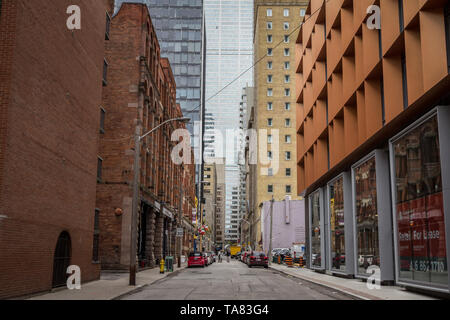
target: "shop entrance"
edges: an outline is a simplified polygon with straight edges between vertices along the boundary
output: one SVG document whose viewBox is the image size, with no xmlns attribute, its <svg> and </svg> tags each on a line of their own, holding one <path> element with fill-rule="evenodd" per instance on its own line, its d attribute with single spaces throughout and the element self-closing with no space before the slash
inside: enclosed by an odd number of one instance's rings
<svg viewBox="0 0 450 320">
<path fill-rule="evenodd" d="M 53 278 L 52 287 L 54 288 L 58 287 L 65 286 L 67 281 L 68 276 L 67 273 L 67 269 L 70 265 L 71 255 L 71 241 L 69 233 L 64 231 L 59 236 L 54 255 L 53 274 Z"/>
</svg>

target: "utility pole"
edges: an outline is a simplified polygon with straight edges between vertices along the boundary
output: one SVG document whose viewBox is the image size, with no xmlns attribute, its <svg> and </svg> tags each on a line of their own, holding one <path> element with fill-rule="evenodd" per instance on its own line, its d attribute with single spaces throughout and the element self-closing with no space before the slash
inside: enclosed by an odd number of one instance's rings
<svg viewBox="0 0 450 320">
<path fill-rule="evenodd" d="M 131 230 L 130 261 L 130 267 L 129 284 L 135 287 L 136 283 L 136 262 L 137 240 L 136 240 L 138 209 L 139 195 L 140 173 L 140 154 L 141 148 L 140 125 L 137 125 L 135 135 L 135 148 L 134 171 L 133 188 L 132 209 L 131 226 Z"/>
<path fill-rule="evenodd" d="M 272 262 L 272 245 L 273 227 L 273 210 L 274 198 L 272 195 L 270 210 L 270 233 L 269 250 L 269 264 L 273 263 Z"/>
<path fill-rule="evenodd" d="M 138 208 L 140 204 L 140 171 L 141 167 L 140 161 L 141 141 L 146 137 L 165 125 L 170 122 L 177 121 L 185 122 L 186 123 L 190 121 L 190 118 L 182 117 L 184 118 L 175 118 L 167 120 L 163 122 L 142 136 L 140 136 L 141 132 L 141 126 L 140 122 L 136 125 L 135 138 L 134 167 L 134 174 L 132 186 L 133 193 L 132 200 L 132 210 L 130 236 L 130 250 L 129 273 L 129 285 L 134 286 L 136 285 L 136 265 L 137 243 L 137 230 Z M 161 204 L 161 209 L 164 207 Z"/>
<path fill-rule="evenodd" d="M 178 227 L 181 228 L 182 228 L 182 222 L 183 216 L 182 212 L 183 202 L 183 195 L 182 182 L 184 181 L 184 177 L 180 179 L 179 195 L 180 197 L 179 214 L 179 218 Z M 184 231 L 182 237 L 177 236 L 179 244 L 178 247 L 179 251 L 178 256 L 178 268 L 181 268 L 181 260 L 183 243 Z"/>
</svg>

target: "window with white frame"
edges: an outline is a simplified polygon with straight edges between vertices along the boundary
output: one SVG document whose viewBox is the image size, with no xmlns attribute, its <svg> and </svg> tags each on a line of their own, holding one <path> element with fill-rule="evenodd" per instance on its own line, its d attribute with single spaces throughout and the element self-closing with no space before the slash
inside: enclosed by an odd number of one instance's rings
<svg viewBox="0 0 450 320">
<path fill-rule="evenodd" d="M 272 111 L 273 109 L 273 103 L 272 102 L 268 102 L 267 105 L 267 109 L 268 111 Z"/>
<path fill-rule="evenodd" d="M 267 62 L 267 69 L 272 69 L 273 68 L 273 64 L 272 61 L 268 61 L 270 62 Z"/>
<path fill-rule="evenodd" d="M 290 68 L 290 62 L 285 62 L 284 65 L 285 70 L 289 70 Z"/>
<path fill-rule="evenodd" d="M 284 30 L 289 30 L 290 25 L 289 24 L 288 22 L 284 22 L 283 26 Z"/>
<path fill-rule="evenodd" d="M 286 151 L 285 154 L 285 159 L 286 161 L 290 161 L 291 159 L 291 152 L 290 151 Z"/>
<path fill-rule="evenodd" d="M 288 9 L 284 9 L 283 14 L 284 12 L 284 17 L 289 17 L 290 10 Z"/>
<path fill-rule="evenodd" d="M 268 75 L 267 78 L 267 83 L 272 83 L 273 81 L 273 75 Z"/>
<path fill-rule="evenodd" d="M 268 43 L 272 43 L 273 41 L 273 36 L 271 35 L 267 35 L 267 41 Z"/>
<path fill-rule="evenodd" d="M 285 89 L 285 96 L 287 97 L 291 95 L 291 93 L 290 89 Z"/>
<path fill-rule="evenodd" d="M 290 111 L 291 109 L 291 104 L 287 102 L 286 104 L 285 102 L 285 109 L 286 111 Z"/>
<path fill-rule="evenodd" d="M 285 127 L 289 128 L 290 126 L 291 128 L 291 119 L 287 118 L 289 119 L 285 119 Z"/>
<path fill-rule="evenodd" d="M 272 144 L 273 142 L 273 136 L 272 135 L 268 135 L 268 144 Z"/>
<path fill-rule="evenodd" d="M 290 39 L 289 40 L 289 35 L 285 35 L 284 38 L 284 43 L 289 43 Z"/>
<path fill-rule="evenodd" d="M 267 119 L 268 126 L 270 126 L 270 128 L 273 124 L 273 120 L 274 119 L 271 118 Z"/>
<path fill-rule="evenodd" d="M 285 143 L 290 144 L 291 142 L 291 135 L 285 135 Z"/>
<path fill-rule="evenodd" d="M 285 75 L 285 83 L 290 83 L 290 75 Z"/>
<path fill-rule="evenodd" d="M 305 9 L 301 9 L 300 12 L 300 16 L 303 17 L 305 16 L 306 12 L 306 10 Z"/>
<path fill-rule="evenodd" d="M 272 17 L 273 11 L 272 13 L 272 9 L 268 8 L 270 9 L 267 9 L 267 15 L 268 17 Z"/>
<path fill-rule="evenodd" d="M 272 30 L 273 28 L 273 23 L 271 22 L 267 22 L 267 28 L 268 30 Z"/>
<path fill-rule="evenodd" d="M 272 48 L 268 48 L 267 50 L 267 54 L 268 56 L 272 56 L 273 54 L 273 49 Z"/>
<path fill-rule="evenodd" d="M 289 48 L 285 48 L 284 51 L 284 56 L 290 56 L 290 49 Z"/>
<path fill-rule="evenodd" d="M 269 88 L 267 91 L 267 95 L 268 97 L 272 97 L 273 95 L 273 89 Z"/>
</svg>

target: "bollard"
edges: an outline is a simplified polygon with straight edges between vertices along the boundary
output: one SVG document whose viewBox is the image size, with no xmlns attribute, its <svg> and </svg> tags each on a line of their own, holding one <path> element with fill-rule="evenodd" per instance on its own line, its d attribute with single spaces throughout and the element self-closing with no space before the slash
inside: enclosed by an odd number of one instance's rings
<svg viewBox="0 0 450 320">
<path fill-rule="evenodd" d="M 160 264 L 160 274 L 164 274 L 165 270 L 165 263 L 164 259 L 161 259 Z"/>
</svg>

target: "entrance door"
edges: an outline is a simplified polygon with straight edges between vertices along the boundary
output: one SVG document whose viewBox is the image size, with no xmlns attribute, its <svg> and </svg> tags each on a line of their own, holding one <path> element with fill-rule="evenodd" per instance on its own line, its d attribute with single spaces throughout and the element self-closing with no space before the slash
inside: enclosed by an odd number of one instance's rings
<svg viewBox="0 0 450 320">
<path fill-rule="evenodd" d="M 70 235 L 66 232 L 62 232 L 59 236 L 54 255 L 53 276 L 53 285 L 52 283 L 53 288 L 65 286 L 68 278 L 67 269 L 70 265 L 71 255 L 71 242 Z"/>
</svg>

